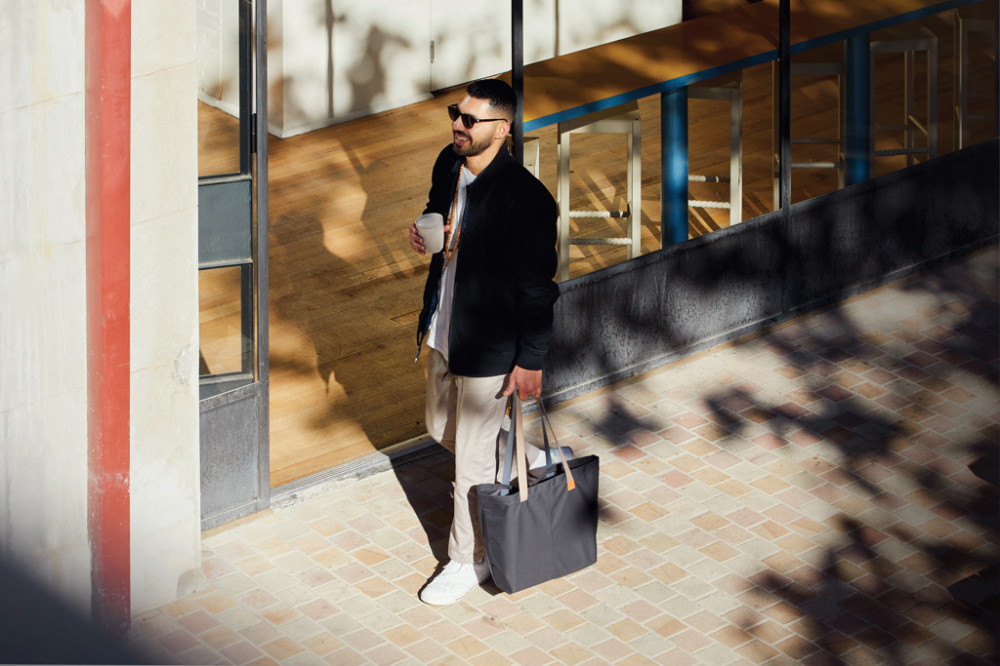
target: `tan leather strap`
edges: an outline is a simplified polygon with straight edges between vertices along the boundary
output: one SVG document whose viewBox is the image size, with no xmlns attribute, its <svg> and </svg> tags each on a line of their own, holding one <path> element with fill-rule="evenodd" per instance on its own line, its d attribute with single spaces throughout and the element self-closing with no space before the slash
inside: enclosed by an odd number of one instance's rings
<svg viewBox="0 0 1000 666">
<path fill-rule="evenodd" d="M 521 402 L 517 397 L 515 388 L 515 394 L 513 395 L 512 428 L 514 428 L 515 434 L 516 453 L 519 483 L 518 481 L 520 501 L 523 502 L 528 499 L 528 482 L 527 463 L 523 431 Z"/>
<path fill-rule="evenodd" d="M 543 404 L 539 398 L 535 398 L 541 415 L 542 432 L 544 444 L 546 452 L 546 461 L 548 464 L 551 448 L 548 441 L 548 432 L 552 432 L 552 438 L 555 443 L 555 449 L 558 453 L 562 463 L 567 482 L 567 490 L 572 491 L 575 487 L 575 482 L 569 465 L 561 446 L 559 446 L 555 433 Z"/>
<path fill-rule="evenodd" d="M 521 403 L 516 393 L 511 396 L 511 425 L 508 434 L 502 481 L 503 485 L 510 486 L 513 459 L 516 455 L 519 482 L 518 486 L 519 498 L 522 502 L 528 500 L 529 490 L 529 477 L 524 435 Z M 549 433 L 555 443 L 555 447 L 563 466 L 568 491 L 575 490 L 575 483 L 569 463 L 557 441 L 553 427 L 541 401 L 536 399 L 541 415 L 541 424 L 547 468 L 551 462 L 552 448 L 549 443 Z"/>
</svg>

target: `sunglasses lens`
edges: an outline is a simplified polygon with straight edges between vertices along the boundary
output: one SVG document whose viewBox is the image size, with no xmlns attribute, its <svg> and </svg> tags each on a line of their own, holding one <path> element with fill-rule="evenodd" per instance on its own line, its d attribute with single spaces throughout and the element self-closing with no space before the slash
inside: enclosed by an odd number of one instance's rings
<svg viewBox="0 0 1000 666">
<path fill-rule="evenodd" d="M 449 118 L 454 121 L 460 118 L 465 129 L 470 129 L 479 121 L 469 114 L 460 112 L 457 105 L 448 105 Z"/>
</svg>

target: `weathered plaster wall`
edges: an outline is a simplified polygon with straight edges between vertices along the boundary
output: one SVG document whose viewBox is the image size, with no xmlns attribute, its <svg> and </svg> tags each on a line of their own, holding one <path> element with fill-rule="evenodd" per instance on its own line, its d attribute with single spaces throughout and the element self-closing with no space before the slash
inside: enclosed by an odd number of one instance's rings
<svg viewBox="0 0 1000 666">
<path fill-rule="evenodd" d="M 0 234 L 0 566 L 17 567 L 84 613 L 90 612 L 91 560 L 88 532 L 87 457 L 86 221 L 84 3 L 73 0 L 5 0 L 0 15 L 0 43 L 5 45 L 0 67 Z M 131 423 L 132 597 L 134 610 L 141 611 L 171 601 L 196 578 L 200 563 L 197 281 L 197 83 L 194 36 L 195 0 L 164 3 L 141 0 L 132 3 L 131 292 Z"/>
<path fill-rule="evenodd" d="M 132 140 L 131 155 L 132 281 L 131 285 L 132 579 L 132 605 L 136 613 L 167 603 L 197 583 L 200 561 L 199 414 L 198 410 L 197 129 L 196 0 L 173 0 L 169 3 L 135 0 L 132 6 Z"/>
<path fill-rule="evenodd" d="M 61 0 L 10 0 L 0 12 L 0 39 L 4 52 L 0 67 L 0 238 L 0 554 L 5 565 L 20 568 L 80 610 L 90 609 L 90 556 L 87 527 L 87 396 L 85 280 L 84 3 Z"/>
</svg>

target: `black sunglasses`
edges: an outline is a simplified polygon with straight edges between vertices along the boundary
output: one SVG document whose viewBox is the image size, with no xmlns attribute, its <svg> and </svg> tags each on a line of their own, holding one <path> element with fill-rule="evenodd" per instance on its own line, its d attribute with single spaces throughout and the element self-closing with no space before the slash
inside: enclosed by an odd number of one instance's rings
<svg viewBox="0 0 1000 666">
<path fill-rule="evenodd" d="M 507 122 L 507 119 L 503 118 L 483 119 L 477 118 L 467 113 L 463 113 L 459 111 L 457 104 L 448 105 L 448 112 L 450 117 L 453 122 L 458 119 L 461 118 L 462 125 L 467 129 L 471 129 L 476 123 L 482 122 L 503 121 Z"/>
</svg>

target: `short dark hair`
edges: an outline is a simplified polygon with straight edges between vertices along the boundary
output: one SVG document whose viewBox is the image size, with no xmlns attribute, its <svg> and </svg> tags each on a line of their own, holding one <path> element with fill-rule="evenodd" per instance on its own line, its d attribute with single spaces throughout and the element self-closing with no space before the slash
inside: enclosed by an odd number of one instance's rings
<svg viewBox="0 0 1000 666">
<path fill-rule="evenodd" d="M 469 96 L 479 99 L 488 99 L 491 107 L 505 117 L 508 121 L 512 121 L 517 108 L 517 98 L 512 88 L 506 83 L 498 79 L 483 79 L 470 84 L 466 91 Z"/>
</svg>

